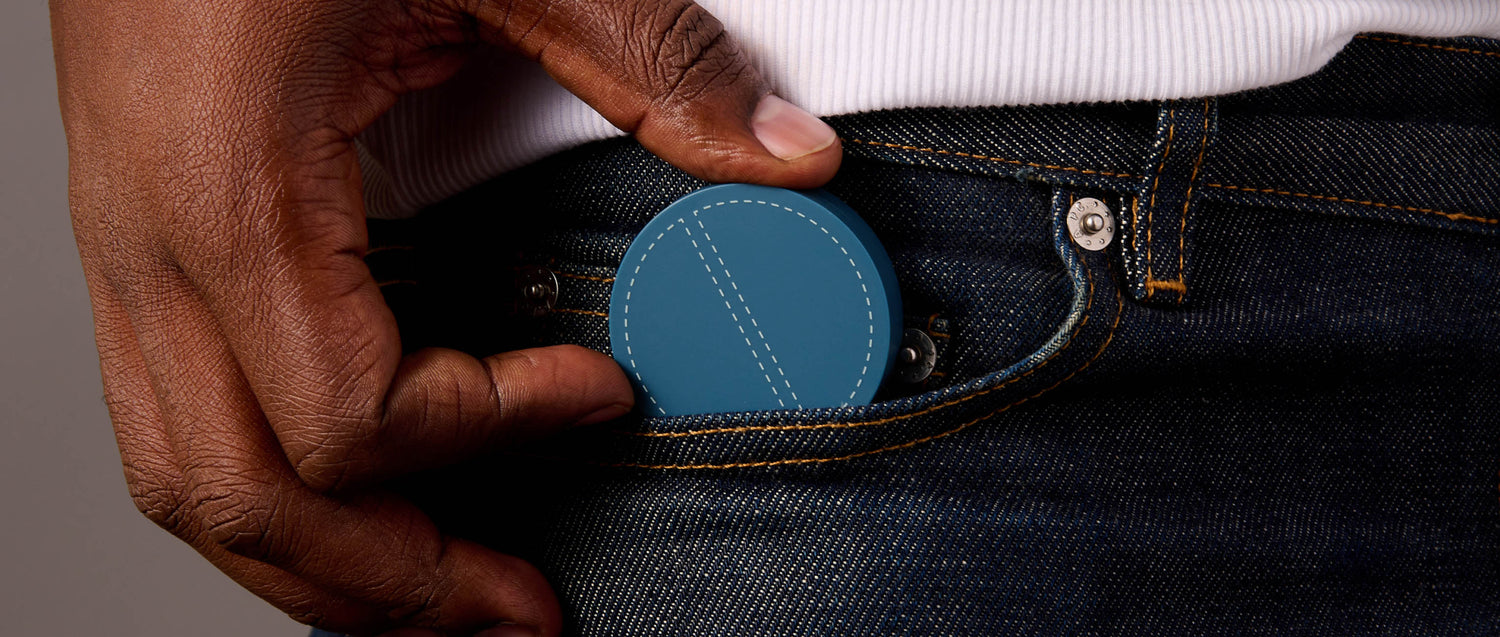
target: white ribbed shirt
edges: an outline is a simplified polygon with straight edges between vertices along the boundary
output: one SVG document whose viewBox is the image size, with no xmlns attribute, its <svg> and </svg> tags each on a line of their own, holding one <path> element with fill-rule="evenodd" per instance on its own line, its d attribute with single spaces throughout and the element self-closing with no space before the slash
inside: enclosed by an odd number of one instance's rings
<svg viewBox="0 0 1500 637">
<path fill-rule="evenodd" d="M 697 0 L 721 21 L 771 84 L 776 93 L 819 116 L 901 107 L 1013 105 L 1182 98 L 1223 94 L 1292 80 L 1315 72 L 1361 31 L 1436 37 L 1467 35 L 1500 38 L 1500 0 Z M 360 139 L 368 214 L 373 217 L 403 217 L 508 170 L 579 144 L 624 134 L 546 76 L 535 64 L 495 50 L 485 50 L 442 86 L 405 96 Z"/>
</svg>

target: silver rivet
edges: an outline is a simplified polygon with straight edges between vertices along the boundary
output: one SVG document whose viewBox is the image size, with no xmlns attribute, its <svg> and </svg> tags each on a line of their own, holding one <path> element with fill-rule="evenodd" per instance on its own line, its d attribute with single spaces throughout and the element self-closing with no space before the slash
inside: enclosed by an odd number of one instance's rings
<svg viewBox="0 0 1500 637">
<path fill-rule="evenodd" d="M 1113 240 L 1115 223 L 1112 213 L 1102 201 L 1094 198 L 1080 198 L 1072 204 L 1067 215 L 1067 225 L 1071 236 L 1080 247 L 1092 251 L 1102 250 Z"/>
<path fill-rule="evenodd" d="M 516 300 L 515 306 L 519 314 L 539 317 L 547 314 L 557 305 L 559 286 L 556 276 L 549 269 L 538 267 L 526 267 L 517 272 L 517 287 L 520 293 L 520 298 Z"/>
<path fill-rule="evenodd" d="M 1095 213 L 1091 213 L 1084 216 L 1081 223 L 1082 228 L 1089 234 L 1095 234 L 1102 230 L 1105 224 L 1105 221 L 1102 215 Z"/>
<path fill-rule="evenodd" d="M 936 347 L 926 332 L 918 329 L 906 329 L 903 334 L 902 344 L 897 353 L 898 364 L 895 370 L 895 375 L 901 382 L 911 384 L 923 381 L 931 374 L 936 362 Z"/>
</svg>

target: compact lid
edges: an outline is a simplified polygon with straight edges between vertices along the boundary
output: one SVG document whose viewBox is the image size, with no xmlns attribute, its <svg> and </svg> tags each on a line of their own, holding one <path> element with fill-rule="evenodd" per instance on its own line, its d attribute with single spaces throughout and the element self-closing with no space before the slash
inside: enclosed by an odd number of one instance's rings
<svg viewBox="0 0 1500 637">
<path fill-rule="evenodd" d="M 872 230 L 853 210 L 827 192 L 790 190 L 742 184 L 707 187 L 677 200 L 646 225 L 627 251 L 612 288 L 609 323 L 613 354 L 636 385 L 640 407 L 647 416 L 671 416 L 732 411 L 829 407 L 870 403 L 890 368 L 900 339 L 900 297 L 890 260 Z"/>
</svg>

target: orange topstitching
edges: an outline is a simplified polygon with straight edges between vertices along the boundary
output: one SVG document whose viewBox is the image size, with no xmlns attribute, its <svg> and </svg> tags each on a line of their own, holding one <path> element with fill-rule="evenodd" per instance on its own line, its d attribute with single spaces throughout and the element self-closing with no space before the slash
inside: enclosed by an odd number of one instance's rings
<svg viewBox="0 0 1500 637">
<path fill-rule="evenodd" d="M 1361 39 L 1416 47 L 1479 55 L 1493 57 L 1500 57 L 1500 52 L 1485 51 L 1448 46 L 1431 44 L 1366 35 L 1357 35 L 1356 38 Z"/>
<path fill-rule="evenodd" d="M 1280 195 L 1331 201 L 1407 211 L 1427 213 L 1442 216 L 1457 221 L 1472 221 L 1490 224 L 1500 224 L 1500 219 L 1481 217 L 1458 213 L 1451 213 L 1432 209 L 1397 205 L 1365 200 L 1359 200 L 1332 196 L 1312 194 L 1273 189 L 1255 188 L 1213 183 L 1209 183 L 1205 186 L 1221 189 Z"/>
<path fill-rule="evenodd" d="M 1155 196 L 1162 172 L 1172 149 L 1175 132 L 1175 107 L 1168 112 L 1169 127 L 1168 136 L 1165 145 L 1162 159 L 1155 172 L 1155 177 L 1149 192 L 1148 207 L 1147 232 L 1146 279 L 1149 281 L 1154 279 L 1152 257 L 1152 232 L 1154 228 L 1153 220 L 1155 204 Z M 1148 286 L 1148 298 L 1154 293 L 1154 289 Z"/>
<path fill-rule="evenodd" d="M 602 277 L 579 274 L 568 272 L 553 270 L 557 276 L 573 279 L 592 281 L 607 283 L 612 283 L 616 279 L 613 277 Z"/>
<path fill-rule="evenodd" d="M 1150 279 L 1144 282 L 1147 290 L 1153 292 L 1157 289 L 1163 289 L 1177 292 L 1180 296 L 1185 294 L 1187 290 L 1185 281 L 1180 278 L 1177 280 L 1164 280 Z"/>
<path fill-rule="evenodd" d="M 1200 151 L 1196 158 L 1186 193 L 1180 221 L 1179 240 L 1179 268 L 1175 286 L 1162 285 L 1158 287 L 1176 290 L 1180 298 L 1186 295 L 1185 272 L 1185 242 L 1186 220 L 1190 208 L 1193 191 L 1205 156 L 1209 133 L 1209 118 L 1211 103 L 1210 99 L 1204 98 L 1204 121 Z"/>
<path fill-rule="evenodd" d="M 949 334 L 934 331 L 932 326 L 934 322 L 941 313 L 933 313 L 928 318 L 926 324 L 926 330 L 931 337 L 952 338 Z"/>
<path fill-rule="evenodd" d="M 569 313 L 602 318 L 608 318 L 609 313 L 588 310 L 568 308 L 553 308 L 552 311 L 557 312 Z"/>
</svg>

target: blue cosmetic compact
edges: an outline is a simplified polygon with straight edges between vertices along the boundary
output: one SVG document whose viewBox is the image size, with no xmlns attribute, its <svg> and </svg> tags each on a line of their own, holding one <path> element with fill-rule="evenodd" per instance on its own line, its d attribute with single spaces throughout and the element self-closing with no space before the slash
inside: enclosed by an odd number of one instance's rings
<svg viewBox="0 0 1500 637">
<path fill-rule="evenodd" d="M 658 417 L 754 410 L 808 409 L 870 403 L 890 369 L 901 337 L 901 301 L 890 260 L 871 228 L 843 202 L 823 191 L 795 191 L 741 183 L 708 187 L 677 200 L 648 223 L 626 252 L 611 291 L 609 326 L 613 355 L 636 386 L 639 406 L 645 415 Z"/>
</svg>

